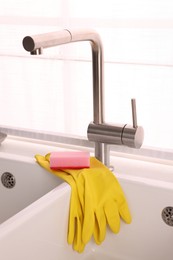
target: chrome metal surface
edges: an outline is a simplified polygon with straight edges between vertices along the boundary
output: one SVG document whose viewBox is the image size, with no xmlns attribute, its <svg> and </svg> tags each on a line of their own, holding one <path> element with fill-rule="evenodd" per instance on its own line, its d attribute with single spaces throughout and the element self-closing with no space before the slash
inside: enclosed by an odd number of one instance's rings
<svg viewBox="0 0 173 260">
<path fill-rule="evenodd" d="M 122 145 L 122 139 L 121 141 L 122 135 L 123 125 L 114 125 L 104 124 L 106 123 L 95 125 L 97 124 L 91 123 L 90 123 L 88 127 L 88 139 L 91 141 L 98 142 L 102 142 L 108 144 L 115 144 Z"/>
<path fill-rule="evenodd" d="M 137 119 L 136 104 L 136 100 L 135 99 L 131 99 L 132 113 L 133 128 L 136 128 L 137 126 Z"/>
<path fill-rule="evenodd" d="M 173 226 L 173 207 L 169 206 L 170 207 L 165 207 L 162 211 L 162 218 L 165 223 L 170 226 Z"/>
<path fill-rule="evenodd" d="M 89 141 L 95 142 L 95 155 L 99 160 L 103 162 L 107 165 L 108 161 L 109 153 L 109 149 L 104 149 L 104 145 L 107 144 L 125 145 L 134 148 L 140 148 L 143 142 L 144 133 L 142 127 L 137 127 L 136 104 L 135 99 L 132 99 L 132 108 L 133 126 L 128 126 L 127 124 L 121 125 L 110 125 L 104 123 L 104 106 L 103 102 L 104 96 L 103 92 L 104 70 L 104 63 L 102 43 L 99 35 L 95 31 L 91 30 L 66 30 L 61 31 L 30 36 L 26 36 L 23 40 L 23 45 L 26 51 L 28 51 L 32 54 L 40 54 L 42 49 L 64 44 L 75 42 L 85 41 L 89 41 L 91 43 L 92 51 L 92 59 L 93 81 L 93 122 L 89 124 L 87 133 Z"/>
<path fill-rule="evenodd" d="M 14 175 L 9 172 L 4 172 L 1 177 L 1 181 L 4 187 L 11 189 L 12 188 L 15 186 L 16 182 Z"/>
<path fill-rule="evenodd" d="M 144 131 L 142 127 L 141 126 L 137 126 L 136 107 L 136 102 L 133 98 L 132 101 L 132 108 L 133 122 L 133 126 L 125 124 L 126 125 L 117 125 L 119 124 L 114 125 L 106 124 L 107 123 L 98 124 L 90 123 L 88 127 L 88 132 L 87 130 L 89 140 L 95 142 L 102 142 L 106 144 L 124 145 L 132 148 L 136 148 L 138 149 L 142 146 L 144 137 Z"/>
<path fill-rule="evenodd" d="M 122 144 L 129 147 L 133 148 L 137 148 L 138 149 L 142 146 L 144 138 L 144 131 L 142 127 L 140 126 L 138 126 L 135 128 L 130 125 L 125 125 L 123 129 L 122 136 Z"/>
<path fill-rule="evenodd" d="M 33 54 L 37 54 L 40 52 L 36 50 L 38 50 L 64 44 L 75 42 L 84 41 L 88 41 L 91 43 L 92 51 L 92 55 L 93 77 L 93 94 L 94 112 L 93 119 L 94 123 L 99 124 L 103 123 L 104 119 L 103 110 L 104 112 L 103 99 L 103 89 L 104 73 L 104 69 L 103 62 L 104 64 L 103 53 L 103 49 L 101 40 L 99 35 L 95 31 L 89 30 L 63 30 L 60 31 L 48 33 L 31 36 L 26 36 L 23 40 L 23 46 L 25 50 Z"/>
<path fill-rule="evenodd" d="M 38 55 L 42 54 L 42 48 L 39 48 L 31 52 L 31 55 Z"/>
<path fill-rule="evenodd" d="M 144 137 L 144 132 L 142 127 L 138 127 L 134 128 L 132 126 L 128 125 L 119 125 L 99 124 L 97 125 L 93 123 L 90 123 L 88 127 L 88 138 L 90 141 L 97 142 L 103 142 L 106 144 L 125 145 L 129 147 L 136 148 L 140 148 L 142 145 Z"/>
<path fill-rule="evenodd" d="M 92 52 L 92 59 L 93 81 L 93 122 L 96 124 L 102 124 L 104 121 L 104 116 L 103 93 L 104 69 L 103 62 L 104 64 L 102 43 L 99 35 L 95 31 L 89 30 L 64 30 L 62 31 L 54 32 L 42 34 L 31 36 L 26 36 L 23 40 L 23 45 L 24 49 L 32 54 L 39 54 L 38 50 L 55 46 L 74 42 L 87 41 L 91 42 Z M 104 161 L 104 156 L 103 145 L 95 141 L 95 155 L 100 161 Z"/>
</svg>

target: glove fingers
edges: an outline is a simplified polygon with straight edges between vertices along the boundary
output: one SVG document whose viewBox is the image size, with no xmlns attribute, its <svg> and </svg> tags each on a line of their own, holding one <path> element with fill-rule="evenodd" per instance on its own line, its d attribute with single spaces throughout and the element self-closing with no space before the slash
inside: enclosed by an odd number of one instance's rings
<svg viewBox="0 0 173 260">
<path fill-rule="evenodd" d="M 103 209 L 99 209 L 101 210 L 97 210 L 97 212 L 95 212 L 95 218 L 94 233 L 93 232 L 95 242 L 99 245 L 100 244 L 104 241 L 106 234 L 106 219 Z"/>
<path fill-rule="evenodd" d="M 69 244 L 72 244 L 74 240 L 75 235 L 76 223 L 76 217 L 77 215 L 75 210 L 72 205 L 74 204 L 72 204 L 72 200 L 71 198 L 70 207 L 69 217 L 68 224 L 68 237 L 67 239 Z M 72 195 L 71 196 L 72 198 Z"/>
<path fill-rule="evenodd" d="M 50 172 L 52 172 L 49 166 L 49 161 L 46 160 L 44 156 L 39 155 L 35 155 L 35 158 L 36 160 L 39 164 L 41 166 Z"/>
<path fill-rule="evenodd" d="M 120 229 L 120 217 L 118 209 L 118 206 L 116 202 L 112 200 L 113 201 L 109 201 L 105 204 L 104 208 L 107 221 L 110 228 L 114 233 L 118 233 Z"/>
<path fill-rule="evenodd" d="M 90 183 L 88 183 L 88 179 L 84 176 L 86 175 L 84 174 L 81 173 L 81 174 L 76 181 L 76 185 L 79 198 L 83 214 L 84 218 L 82 233 L 83 234 L 82 237 L 84 243 L 87 243 L 91 238 L 93 234 L 94 224 L 95 220 L 94 216 L 93 201 L 93 193 L 90 186 Z"/>
<path fill-rule="evenodd" d="M 82 234 L 82 239 L 85 244 L 88 243 L 91 238 L 93 234 L 94 226 L 94 216 L 92 211 L 91 213 L 91 209 L 90 211 L 89 209 L 87 213 L 84 213 L 84 220 Z"/>
<path fill-rule="evenodd" d="M 45 155 L 45 159 L 50 163 L 50 157 L 51 153 L 49 153 Z"/>
<path fill-rule="evenodd" d="M 117 197 L 116 200 L 118 205 L 119 213 L 122 219 L 128 224 L 130 224 L 132 220 L 132 219 L 128 205 L 125 197 L 123 191 L 121 191 Z"/>
<path fill-rule="evenodd" d="M 75 218 L 75 230 L 73 244 L 73 249 L 78 252 L 80 253 L 84 251 L 85 245 L 82 240 L 82 228 L 81 223 L 79 218 Z M 69 240 L 68 241 L 69 243 Z"/>
<path fill-rule="evenodd" d="M 132 220 L 132 219 L 129 208 L 126 202 L 126 201 L 120 206 L 119 211 L 120 215 L 124 221 L 128 224 L 130 224 Z"/>
<path fill-rule="evenodd" d="M 85 245 L 82 240 L 82 234 L 83 218 L 83 214 L 81 206 L 77 192 L 76 187 L 73 187 L 73 191 L 71 192 L 70 207 L 69 217 L 68 230 L 68 236 L 67 240 L 69 244 L 73 244 L 73 247 L 75 251 L 82 252 L 84 249 Z"/>
<path fill-rule="evenodd" d="M 117 184 L 115 192 L 116 196 L 115 195 L 114 200 L 117 204 L 117 207 L 119 211 L 119 213 L 122 219 L 128 224 L 130 224 L 132 220 L 132 219 L 128 205 L 123 191 L 118 181 L 117 180 Z"/>
</svg>

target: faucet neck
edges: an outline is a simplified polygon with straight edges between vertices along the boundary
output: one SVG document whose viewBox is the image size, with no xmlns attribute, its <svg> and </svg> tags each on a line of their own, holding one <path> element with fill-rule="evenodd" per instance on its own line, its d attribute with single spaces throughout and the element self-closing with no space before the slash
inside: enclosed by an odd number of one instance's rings
<svg viewBox="0 0 173 260">
<path fill-rule="evenodd" d="M 103 99 L 104 92 L 103 94 L 104 74 L 104 59 L 102 43 L 100 37 L 96 31 L 90 30 L 66 30 L 68 29 L 56 32 L 48 33 L 32 36 L 27 36 L 23 39 L 23 43 L 24 49 L 28 51 L 32 54 L 40 54 L 42 49 L 60 45 L 70 43 L 72 42 L 89 41 L 91 45 L 92 51 L 92 60 L 93 82 L 93 123 L 97 125 L 104 123 L 104 110 Z M 95 143 L 95 156 L 102 162 L 104 157 L 103 153 L 102 144 L 100 143 Z"/>
</svg>

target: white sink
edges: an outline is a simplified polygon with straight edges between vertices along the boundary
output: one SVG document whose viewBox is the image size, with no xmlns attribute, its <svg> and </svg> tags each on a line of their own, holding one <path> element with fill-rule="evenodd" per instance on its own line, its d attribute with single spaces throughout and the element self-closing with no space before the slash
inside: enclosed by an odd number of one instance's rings
<svg viewBox="0 0 173 260">
<path fill-rule="evenodd" d="M 132 216 L 132 222 L 129 226 L 122 221 L 119 233 L 115 235 L 108 228 L 105 241 L 98 247 L 92 239 L 87 245 L 84 252 L 80 254 L 74 251 L 71 245 L 67 244 L 67 236 L 69 207 L 71 190 L 69 185 L 47 172 L 35 163 L 34 156 L 23 156 L 0 152 L 0 168 L 1 174 L 6 171 L 13 173 L 16 179 L 16 184 L 14 188 L 8 190 L 0 183 L 0 211 L 2 224 L 0 226 L 0 255 L 3 260 L 58 260 L 131 260 L 172 260 L 173 252 L 172 242 L 173 240 L 173 227 L 166 224 L 162 218 L 162 210 L 168 206 L 173 206 L 173 165 L 131 159 L 114 157 L 111 161 L 115 169 L 117 177 L 123 189 L 127 199 Z M 44 151 L 50 152 L 50 147 Z M 35 146 L 32 150 L 40 149 Z M 43 154 L 47 153 L 42 151 Z"/>
<path fill-rule="evenodd" d="M 12 154 L 4 153 L 0 153 L 0 224 L 6 220 L 32 203 L 47 193 L 54 188 L 62 183 L 62 180 L 53 175 L 49 173 L 38 165 L 33 158 L 16 155 Z M 2 185 L 5 184 L 6 186 Z"/>
</svg>

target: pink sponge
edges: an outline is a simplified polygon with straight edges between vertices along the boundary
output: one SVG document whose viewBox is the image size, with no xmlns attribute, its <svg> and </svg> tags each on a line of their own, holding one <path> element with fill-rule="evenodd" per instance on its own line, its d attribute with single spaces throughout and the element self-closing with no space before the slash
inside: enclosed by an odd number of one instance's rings
<svg viewBox="0 0 173 260">
<path fill-rule="evenodd" d="M 54 170 L 59 169 L 74 169 L 85 168 L 89 168 L 90 166 L 90 156 L 89 152 L 77 151 L 71 151 L 73 152 L 66 151 L 64 151 L 59 152 L 52 152 L 50 156 L 50 168 Z"/>
</svg>

